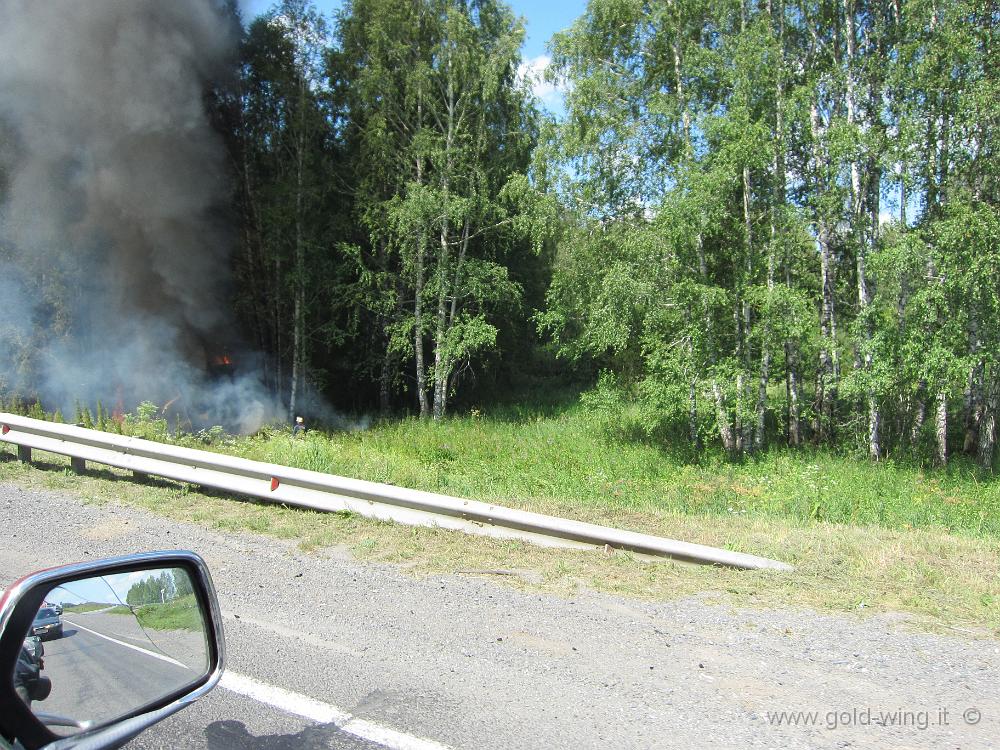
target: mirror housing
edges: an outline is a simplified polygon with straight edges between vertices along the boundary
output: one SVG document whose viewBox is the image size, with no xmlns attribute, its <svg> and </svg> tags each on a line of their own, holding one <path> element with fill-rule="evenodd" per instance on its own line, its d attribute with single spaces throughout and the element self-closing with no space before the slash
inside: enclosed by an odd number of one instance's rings
<svg viewBox="0 0 1000 750">
<path fill-rule="evenodd" d="M 28 750 L 34 750 L 50 744 L 54 750 L 62 750 L 84 744 L 89 748 L 118 748 L 153 724 L 189 705 L 215 687 L 222 675 L 225 662 L 225 644 L 221 616 L 214 586 L 204 560 L 192 551 L 170 551 L 143 553 L 52 568 L 27 575 L 11 585 L 0 600 L 0 704 L 4 709 L 0 714 L 0 734 Z M 40 719 L 46 716 L 42 713 L 36 714 L 19 698 L 15 688 L 15 672 L 22 649 L 26 647 L 34 619 L 49 592 L 62 585 L 93 577 L 167 569 L 182 569 L 189 577 L 203 620 L 208 660 L 205 672 L 184 687 L 108 721 L 93 725 L 89 722 L 71 724 L 80 732 L 67 737 L 54 734 Z M 34 688 L 40 694 L 52 686 L 40 684 Z"/>
</svg>

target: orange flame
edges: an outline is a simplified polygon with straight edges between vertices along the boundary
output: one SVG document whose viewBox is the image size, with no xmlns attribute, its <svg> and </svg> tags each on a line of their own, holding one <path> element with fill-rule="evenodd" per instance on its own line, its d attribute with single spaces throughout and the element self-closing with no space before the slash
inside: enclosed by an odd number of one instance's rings
<svg viewBox="0 0 1000 750">
<path fill-rule="evenodd" d="M 125 411 L 122 385 L 119 383 L 116 388 L 116 402 L 111 416 L 113 421 L 120 425 L 124 423 Z"/>
</svg>

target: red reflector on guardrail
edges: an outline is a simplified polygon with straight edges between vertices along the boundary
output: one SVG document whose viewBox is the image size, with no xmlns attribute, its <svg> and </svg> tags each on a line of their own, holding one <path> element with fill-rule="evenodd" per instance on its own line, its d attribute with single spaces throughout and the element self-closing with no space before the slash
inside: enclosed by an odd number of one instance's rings
<svg viewBox="0 0 1000 750">
<path fill-rule="evenodd" d="M 272 477 L 271 481 L 270 488 L 272 492 L 276 490 L 279 486 L 280 483 L 278 479 L 274 477 Z"/>
<path fill-rule="evenodd" d="M 4 424 L 2 427 L 1 433 L 5 435 L 9 433 L 10 429 L 8 425 Z"/>
</svg>

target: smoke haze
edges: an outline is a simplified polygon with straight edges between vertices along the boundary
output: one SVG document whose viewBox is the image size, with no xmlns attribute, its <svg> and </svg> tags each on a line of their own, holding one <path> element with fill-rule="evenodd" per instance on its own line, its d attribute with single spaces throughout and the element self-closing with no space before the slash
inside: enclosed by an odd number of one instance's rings
<svg viewBox="0 0 1000 750">
<path fill-rule="evenodd" d="M 224 144 L 210 126 L 204 103 L 205 86 L 228 74 L 237 39 L 232 19 L 212 0 L 0 0 L 0 207 L 0 388 L 40 395 L 45 405 L 71 414 L 74 402 L 134 405 L 148 399 L 162 405 L 176 396 L 191 419 L 249 430 L 282 412 L 254 375 L 253 358 L 238 351 L 230 312 L 229 254 L 232 240 L 225 216 L 228 193 Z M 222 353 L 237 357 L 236 375 L 211 374 L 211 360 Z"/>
</svg>

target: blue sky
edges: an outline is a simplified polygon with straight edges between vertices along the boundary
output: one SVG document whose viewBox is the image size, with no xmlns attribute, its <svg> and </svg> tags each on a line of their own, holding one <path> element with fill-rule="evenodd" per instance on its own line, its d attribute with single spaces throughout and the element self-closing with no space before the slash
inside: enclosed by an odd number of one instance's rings
<svg viewBox="0 0 1000 750">
<path fill-rule="evenodd" d="M 586 0 L 507 0 L 515 13 L 525 18 L 526 38 L 522 50 L 526 68 L 538 77 L 547 63 L 547 44 L 553 34 L 570 26 L 575 19 L 583 13 L 586 7 Z M 539 81 L 535 88 L 537 94 L 550 109 L 561 110 L 561 95 L 551 87 Z M 274 0 L 243 0 L 241 7 L 246 18 L 251 18 L 264 12 L 274 5 Z M 342 6 L 342 0 L 314 0 L 315 6 L 328 17 Z"/>
<path fill-rule="evenodd" d="M 70 582 L 53 590 L 46 596 L 46 600 L 52 603 L 71 604 L 92 602 L 96 603 L 115 604 L 124 603 L 129 589 L 136 583 L 150 577 L 160 576 L 164 569 L 155 569 L 94 577 Z M 179 569 L 171 569 L 172 573 L 175 577 L 179 575 L 187 576 L 187 573 Z"/>
</svg>

